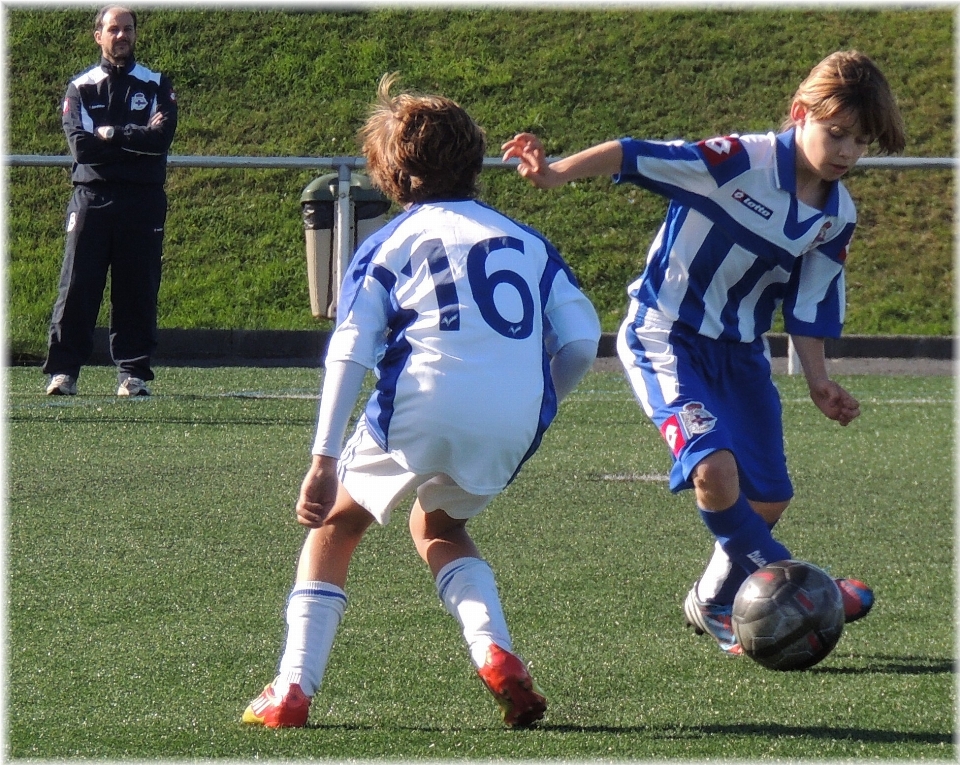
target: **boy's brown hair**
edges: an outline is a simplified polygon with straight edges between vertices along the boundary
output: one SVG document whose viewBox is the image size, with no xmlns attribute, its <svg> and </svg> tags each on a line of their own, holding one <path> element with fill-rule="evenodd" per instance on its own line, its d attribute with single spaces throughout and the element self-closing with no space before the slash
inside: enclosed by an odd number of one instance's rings
<svg viewBox="0 0 960 765">
<path fill-rule="evenodd" d="M 389 91 L 398 78 L 397 73 L 382 76 L 378 87 L 377 100 L 371 108 L 368 120 L 359 132 L 367 172 L 373 184 L 400 205 L 447 199 L 474 198 L 477 194 L 477 178 L 482 169 L 486 146 L 485 133 L 458 103 L 443 96 L 402 93 L 392 97 Z"/>
<path fill-rule="evenodd" d="M 882 153 L 899 153 L 904 149 L 906 141 L 904 124 L 893 93 L 881 71 L 869 57 L 856 50 L 834 52 L 814 67 L 793 96 L 792 103 L 799 103 L 816 119 L 828 119 L 848 110 L 856 114 L 866 135 L 877 142 Z M 783 124 L 783 130 L 795 125 L 789 117 Z"/>
</svg>

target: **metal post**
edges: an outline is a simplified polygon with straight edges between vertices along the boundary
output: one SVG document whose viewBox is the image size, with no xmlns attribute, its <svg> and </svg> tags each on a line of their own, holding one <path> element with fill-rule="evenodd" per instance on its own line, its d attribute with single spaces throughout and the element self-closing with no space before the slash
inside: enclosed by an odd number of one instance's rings
<svg viewBox="0 0 960 765">
<path fill-rule="evenodd" d="M 788 347 L 787 351 L 788 365 L 788 374 L 793 375 L 798 374 L 801 370 L 801 366 L 798 354 L 794 345 L 792 337 L 788 335 Z"/>
<path fill-rule="evenodd" d="M 333 305 L 334 311 L 338 304 L 340 287 L 349 265 L 353 251 L 353 201 L 350 193 L 351 183 L 351 167 L 347 164 L 341 164 L 338 169 L 338 193 L 335 202 L 335 233 L 336 241 L 335 274 L 333 282 L 333 288 L 334 294 Z"/>
</svg>

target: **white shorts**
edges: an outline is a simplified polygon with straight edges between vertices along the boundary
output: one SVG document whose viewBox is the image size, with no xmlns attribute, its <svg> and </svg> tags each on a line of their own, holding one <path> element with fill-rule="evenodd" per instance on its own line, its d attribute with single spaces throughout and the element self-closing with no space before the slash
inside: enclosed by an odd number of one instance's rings
<svg viewBox="0 0 960 765">
<path fill-rule="evenodd" d="M 368 432 L 365 421 L 362 417 L 354 434 L 347 442 L 338 463 L 338 479 L 354 500 L 368 511 L 380 525 L 387 525 L 392 511 L 404 497 L 415 489 L 422 509 L 427 513 L 440 509 L 452 518 L 469 519 L 482 511 L 496 495 L 479 495 L 468 493 L 444 473 L 417 474 L 398 463 L 392 456 L 383 451 Z"/>
</svg>

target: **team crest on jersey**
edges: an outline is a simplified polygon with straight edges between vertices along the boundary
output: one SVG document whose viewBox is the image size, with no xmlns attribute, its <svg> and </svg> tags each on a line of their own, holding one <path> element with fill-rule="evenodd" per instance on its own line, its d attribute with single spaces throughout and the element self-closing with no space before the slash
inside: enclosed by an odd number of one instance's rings
<svg viewBox="0 0 960 765">
<path fill-rule="evenodd" d="M 832 227 L 832 223 L 830 221 L 826 221 L 822 226 L 819 231 L 814 241 L 814 247 L 822 243 L 826 240 L 829 231 Z"/>
<path fill-rule="evenodd" d="M 131 97 L 130 106 L 131 110 L 137 111 L 145 109 L 148 105 L 148 101 L 145 95 L 141 92 L 137 92 Z"/>
<path fill-rule="evenodd" d="M 832 227 L 832 223 L 828 220 L 822 225 L 813 241 L 803 250 L 803 255 L 814 249 L 824 242 L 825 242 Z M 846 260 L 846 247 L 838 255 L 838 260 L 841 264 Z"/>
<path fill-rule="evenodd" d="M 660 427 L 661 434 L 676 457 L 691 438 L 704 434 L 713 430 L 716 424 L 716 417 L 706 409 L 702 403 L 694 401 L 687 404 L 677 413 L 668 418 Z"/>
<path fill-rule="evenodd" d="M 701 149 L 705 160 L 712 168 L 735 156 L 743 151 L 743 146 L 740 141 L 736 136 L 727 136 L 708 139 L 701 141 L 698 145 Z"/>
</svg>

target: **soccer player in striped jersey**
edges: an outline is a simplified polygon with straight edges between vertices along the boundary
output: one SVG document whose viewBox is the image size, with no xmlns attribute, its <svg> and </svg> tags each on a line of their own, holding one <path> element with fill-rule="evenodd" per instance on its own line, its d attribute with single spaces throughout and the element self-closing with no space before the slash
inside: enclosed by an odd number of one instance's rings
<svg viewBox="0 0 960 765">
<path fill-rule="evenodd" d="M 242 714 L 244 723 L 296 728 L 306 723 L 311 699 L 318 690 L 347 600 L 344 588 L 352 554 L 373 521 L 385 526 L 398 502 L 416 492 L 408 523 L 416 548 L 432 572 L 442 604 L 457 620 L 479 676 L 498 702 L 507 726 L 528 727 L 543 717 L 547 703 L 513 649 L 493 573 L 469 535 L 465 525 L 511 482 L 539 445 L 562 397 L 571 392 L 595 359 L 601 330 L 597 314 L 556 249 L 542 235 L 475 200 L 486 144 L 484 132 L 459 105 L 445 97 L 389 93 L 395 77 L 381 79 L 377 102 L 360 134 L 372 183 L 405 209 L 359 247 L 341 287 L 337 323 L 327 350 L 312 465 L 303 481 L 296 507 L 299 522 L 308 528 L 286 614 L 288 633 L 277 676 Z M 342 443 L 366 370 L 374 370 L 377 383 L 352 437 Z"/>
<path fill-rule="evenodd" d="M 693 489 L 700 515 L 716 541 L 712 558 L 684 601 L 685 620 L 699 633 L 710 633 L 729 655 L 742 653 L 730 626 L 731 605 L 742 581 L 758 567 L 792 556 L 770 533 L 794 495 L 784 452 L 781 403 L 772 379 L 766 334 L 779 309 L 802 365 L 811 398 L 825 416 L 845 426 L 859 415 L 858 400 L 827 375 L 823 338 L 840 336 L 845 312 L 844 263 L 857 218 L 854 203 L 840 180 L 873 143 L 884 153 L 901 152 L 906 142 L 902 119 L 888 83 L 874 62 L 858 51 L 838 51 L 813 68 L 791 99 L 788 117 L 778 133 L 722 136 L 696 142 L 624 139 L 605 142 L 550 164 L 538 137 L 522 132 L 503 145 L 504 159 L 519 158 L 518 173 L 540 188 L 553 188 L 579 178 L 608 175 L 617 183 L 634 183 L 670 200 L 666 217 L 649 250 L 644 270 L 628 288 L 631 307 L 618 335 L 618 353 L 640 406 L 660 431 L 673 456 L 670 490 Z M 838 579 L 849 622 L 864 616 L 873 604 L 873 592 L 858 580 Z"/>
</svg>

